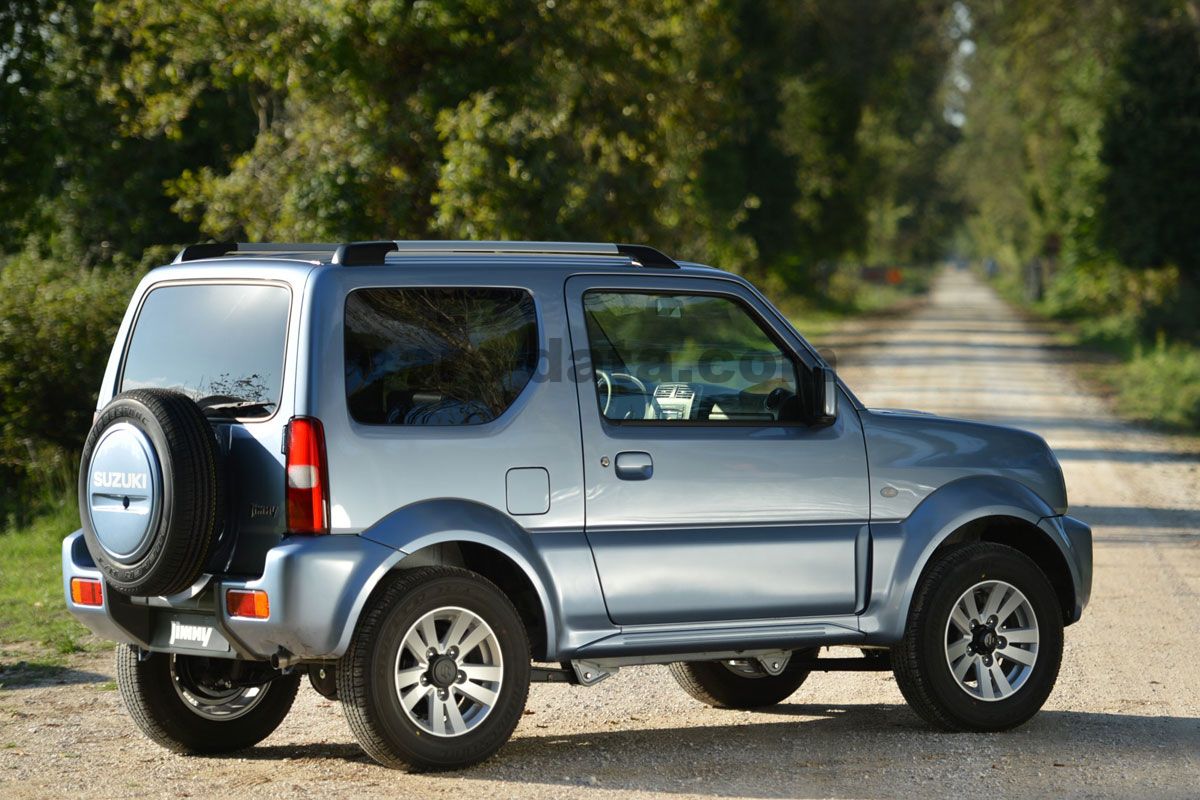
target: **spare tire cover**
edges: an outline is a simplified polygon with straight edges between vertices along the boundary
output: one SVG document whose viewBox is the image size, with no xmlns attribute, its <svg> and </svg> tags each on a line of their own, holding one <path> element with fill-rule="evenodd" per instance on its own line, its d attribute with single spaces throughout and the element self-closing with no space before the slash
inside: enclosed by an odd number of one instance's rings
<svg viewBox="0 0 1200 800">
<path fill-rule="evenodd" d="M 220 457 L 213 431 L 200 408 L 183 393 L 145 388 L 117 395 L 99 414 L 85 444 L 79 478 L 79 504 L 85 542 L 98 568 L 115 590 L 132 595 L 164 595 L 179 592 L 193 584 L 202 573 L 224 517 L 224 495 Z"/>
</svg>

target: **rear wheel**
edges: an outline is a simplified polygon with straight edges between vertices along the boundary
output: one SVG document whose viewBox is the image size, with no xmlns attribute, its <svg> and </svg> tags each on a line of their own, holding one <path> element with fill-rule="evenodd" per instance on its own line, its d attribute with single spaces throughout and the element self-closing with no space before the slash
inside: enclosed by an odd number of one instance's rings
<svg viewBox="0 0 1200 800">
<path fill-rule="evenodd" d="M 669 666 L 671 674 L 686 692 L 698 701 L 717 708 L 736 709 L 750 709 L 778 704 L 793 694 L 809 676 L 809 670 L 800 665 L 800 660 L 815 657 L 818 652 L 814 649 L 795 651 L 780 675 L 771 675 L 753 659 L 730 661 L 696 662 L 677 662 Z"/>
<path fill-rule="evenodd" d="M 461 569 L 438 567 L 403 571 L 388 577 L 362 616 L 348 651 L 336 670 L 338 690 L 350 727 L 366 753 L 386 766 L 411 770 L 440 770 L 461 768 L 489 758 L 509 739 L 524 710 L 530 679 L 530 649 L 524 625 L 511 602 L 494 584 L 477 574 Z"/>
<path fill-rule="evenodd" d="M 904 638 L 892 651 L 893 667 L 899 688 L 915 711 L 934 726 L 949 730 L 993 731 L 1009 729 L 1025 722 L 1041 708 L 1056 682 L 1063 646 L 1062 610 L 1048 579 L 1033 561 L 1015 549 L 991 543 L 976 543 L 954 549 L 932 566 L 916 590 Z"/>
<path fill-rule="evenodd" d="M 275 730 L 290 710 L 299 686 L 300 674 L 278 675 L 263 665 L 221 659 L 154 653 L 142 660 L 133 646 L 123 644 L 117 648 L 117 684 L 132 719 L 152 741 L 174 752 L 204 754 L 231 752 L 253 746 Z"/>
</svg>

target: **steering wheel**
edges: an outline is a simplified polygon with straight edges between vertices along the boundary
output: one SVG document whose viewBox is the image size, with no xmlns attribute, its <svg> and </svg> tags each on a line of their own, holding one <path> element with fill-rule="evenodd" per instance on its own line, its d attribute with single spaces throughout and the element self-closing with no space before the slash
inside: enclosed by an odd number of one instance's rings
<svg viewBox="0 0 1200 800">
<path fill-rule="evenodd" d="M 644 382 L 631 374 L 619 372 L 610 373 L 596 368 L 596 381 L 598 393 L 603 391 L 602 414 L 609 419 L 652 419 L 657 416 L 654 412 L 657 405 L 650 394 Z M 632 399 L 640 394 L 641 412 L 637 413 L 637 408 L 631 407 L 618 415 L 610 413 L 615 399 L 618 403 L 624 402 L 627 398 Z M 618 387 L 622 384 L 633 387 L 634 392 L 617 392 Z"/>
</svg>

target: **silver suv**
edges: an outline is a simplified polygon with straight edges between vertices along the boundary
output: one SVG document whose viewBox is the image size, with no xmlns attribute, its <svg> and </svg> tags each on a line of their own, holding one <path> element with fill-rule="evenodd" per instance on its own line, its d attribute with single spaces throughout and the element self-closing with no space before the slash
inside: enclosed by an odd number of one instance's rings
<svg viewBox="0 0 1200 800">
<path fill-rule="evenodd" d="M 459 768 L 490 756 L 511 737 L 533 680 L 592 685 L 633 664 L 667 664 L 685 692 L 710 706 L 744 709 L 780 703 L 814 670 L 892 670 L 908 702 L 928 723 L 950 730 L 1001 730 L 1027 721 L 1049 697 L 1060 665 L 1064 626 L 1080 619 L 1091 585 L 1091 530 L 1068 515 L 1062 470 L 1042 438 L 1016 429 L 862 406 L 819 354 L 751 284 L 734 274 L 669 258 L 645 246 L 573 243 L 383 241 L 342 244 L 210 244 L 193 246 L 141 281 L 116 338 L 80 469 L 81 529 L 65 539 L 61 558 L 69 611 L 97 634 L 117 642 L 117 683 L 134 720 L 151 739 L 178 752 L 213 753 L 252 746 L 286 716 L 304 673 L 318 692 L 340 700 L 361 747 L 382 764 L 411 769 Z M 830 645 L 850 645 L 852 657 L 818 657 Z"/>
</svg>

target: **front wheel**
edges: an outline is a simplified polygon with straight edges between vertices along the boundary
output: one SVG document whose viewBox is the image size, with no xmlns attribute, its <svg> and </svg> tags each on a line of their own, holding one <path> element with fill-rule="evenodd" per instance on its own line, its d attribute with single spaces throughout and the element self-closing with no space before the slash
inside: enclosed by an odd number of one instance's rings
<svg viewBox="0 0 1200 800">
<path fill-rule="evenodd" d="M 681 688 L 696 700 L 716 708 L 731 709 L 752 709 L 778 704 L 793 694 L 808 677 L 810 671 L 801 665 L 802 660 L 816 657 L 817 649 L 795 651 L 790 661 L 778 675 L 771 675 L 752 659 L 731 661 L 693 662 L 677 662 L 669 665 L 669 670 Z"/>
<path fill-rule="evenodd" d="M 408 570 L 388 576 L 362 616 L 349 649 L 336 671 L 338 690 L 350 727 L 369 756 L 386 766 L 411 770 L 441 770 L 465 767 L 490 757 L 508 740 L 521 717 L 528 694 L 531 666 L 527 630 L 509 599 L 490 581 L 466 570 L 438 567 Z"/>
<path fill-rule="evenodd" d="M 290 710 L 299 686 L 300 674 L 278 675 L 263 665 L 231 660 L 157 653 L 141 659 L 135 647 L 123 644 L 117 648 L 116 667 L 118 688 L 131 717 L 146 736 L 159 745 L 178 753 L 209 754 L 230 752 L 252 747 L 275 730 Z"/>
<path fill-rule="evenodd" d="M 926 721 L 948 731 L 994 731 L 1010 729 L 1024 723 L 1040 709 L 1055 685 L 1063 648 L 1063 620 L 1060 604 L 1046 576 L 1031 559 L 1013 548 L 991 543 L 976 543 L 955 548 L 934 564 L 916 589 L 904 637 L 891 653 L 897 684 L 910 705 Z"/>
</svg>

